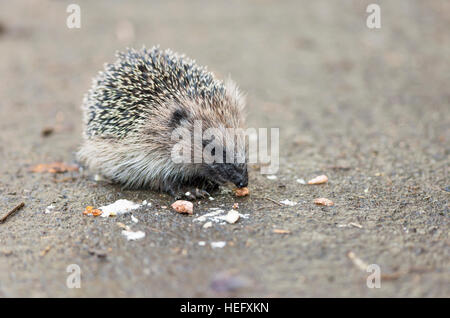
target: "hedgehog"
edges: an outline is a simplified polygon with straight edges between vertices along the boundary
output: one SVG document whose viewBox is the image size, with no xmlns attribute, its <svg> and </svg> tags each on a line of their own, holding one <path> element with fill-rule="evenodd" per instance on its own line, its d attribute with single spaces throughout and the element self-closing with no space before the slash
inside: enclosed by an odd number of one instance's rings
<svg viewBox="0 0 450 318">
<path fill-rule="evenodd" d="M 143 188 L 167 193 L 177 198 L 198 199 L 209 195 L 220 186 L 230 183 L 239 188 L 248 186 L 248 177 L 244 129 L 245 125 L 244 111 L 245 105 L 245 97 L 234 82 L 229 78 L 222 82 L 204 67 L 182 54 L 176 53 L 169 49 L 163 50 L 156 46 L 150 49 L 144 47 L 139 50 L 131 49 L 116 53 L 116 61 L 112 64 L 105 64 L 104 68 L 93 80 L 92 86 L 84 97 L 82 105 L 83 119 L 83 143 L 77 154 L 78 161 L 90 171 L 126 188 L 135 189 Z M 183 160 L 175 160 L 174 149 L 186 149 L 190 150 Z M 208 160 L 195 160 L 195 154 L 205 153 L 210 155 Z M 201 130 L 200 142 L 192 141 L 197 128 Z M 209 129 L 215 132 L 210 137 L 203 134 Z M 180 138 L 174 138 L 174 134 Z"/>
</svg>

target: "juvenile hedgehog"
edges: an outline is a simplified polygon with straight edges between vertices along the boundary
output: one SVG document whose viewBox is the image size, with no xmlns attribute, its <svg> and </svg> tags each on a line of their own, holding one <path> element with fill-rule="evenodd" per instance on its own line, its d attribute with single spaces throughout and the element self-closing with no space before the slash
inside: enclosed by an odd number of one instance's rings
<svg viewBox="0 0 450 318">
<path fill-rule="evenodd" d="M 105 70 L 97 75 L 89 92 L 85 95 L 82 106 L 84 118 L 84 143 L 77 154 L 78 160 L 92 171 L 129 188 L 147 188 L 166 192 L 176 197 L 187 196 L 192 199 L 200 198 L 220 185 L 231 182 L 240 187 L 246 187 L 248 182 L 245 146 L 243 129 L 230 130 L 226 128 L 243 128 L 244 120 L 242 112 L 246 102 L 237 87 L 230 79 L 225 82 L 217 80 L 206 68 L 198 66 L 195 61 L 171 51 L 154 47 L 149 50 L 145 48 L 138 51 L 129 48 L 125 53 L 118 53 L 115 64 L 105 64 Z M 173 159 L 174 149 L 186 149 L 190 150 L 189 159 L 182 162 Z M 209 128 L 214 129 L 215 134 L 201 140 L 200 144 L 194 141 L 195 131 L 204 131 Z M 214 161 L 194 160 L 194 153 L 200 153 L 209 149 Z M 183 132 L 179 136 L 190 136 L 177 140 L 173 138 L 175 130 Z"/>
</svg>

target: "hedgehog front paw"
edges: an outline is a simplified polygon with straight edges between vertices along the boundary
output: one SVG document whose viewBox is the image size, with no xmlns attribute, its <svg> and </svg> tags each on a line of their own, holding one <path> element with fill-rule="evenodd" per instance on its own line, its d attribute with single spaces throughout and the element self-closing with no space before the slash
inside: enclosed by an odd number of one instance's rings
<svg viewBox="0 0 450 318">
<path fill-rule="evenodd" d="M 193 201 L 191 200 L 203 199 L 207 197 L 210 197 L 210 194 L 205 190 L 197 188 L 193 188 L 184 192 L 179 192 L 175 197 L 176 200 L 183 199 Z"/>
</svg>

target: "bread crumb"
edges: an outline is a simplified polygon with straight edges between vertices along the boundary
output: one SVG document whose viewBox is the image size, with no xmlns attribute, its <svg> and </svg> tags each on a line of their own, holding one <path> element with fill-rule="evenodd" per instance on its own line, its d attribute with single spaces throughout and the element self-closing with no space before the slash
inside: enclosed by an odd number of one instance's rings
<svg viewBox="0 0 450 318">
<path fill-rule="evenodd" d="M 333 206 L 334 204 L 334 202 L 326 198 L 318 198 L 314 200 L 314 202 L 316 205 Z"/>
<path fill-rule="evenodd" d="M 249 195 L 249 189 L 246 187 L 242 187 L 244 188 L 237 188 L 234 190 L 235 194 L 237 197 L 241 197 Z"/>
<path fill-rule="evenodd" d="M 328 181 L 328 177 L 325 175 L 320 175 L 308 181 L 308 184 L 311 185 L 327 183 Z"/>
<path fill-rule="evenodd" d="M 185 213 L 191 215 L 193 214 L 193 203 L 189 201 L 181 200 L 177 200 L 179 201 L 175 201 L 171 206 L 176 212 L 181 213 Z"/>
</svg>

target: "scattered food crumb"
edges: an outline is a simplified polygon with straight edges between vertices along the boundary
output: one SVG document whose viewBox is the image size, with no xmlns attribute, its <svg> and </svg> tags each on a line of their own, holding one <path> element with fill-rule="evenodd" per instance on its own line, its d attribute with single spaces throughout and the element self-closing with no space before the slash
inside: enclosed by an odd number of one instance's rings
<svg viewBox="0 0 450 318">
<path fill-rule="evenodd" d="M 304 179 L 300 178 L 295 180 L 297 181 L 296 182 L 300 184 L 306 184 L 306 181 Z"/>
<path fill-rule="evenodd" d="M 107 217 L 116 215 L 125 214 L 140 207 L 141 205 L 125 199 L 120 199 L 109 205 L 99 207 L 98 209 L 102 211 L 101 216 L 103 217 Z"/>
<path fill-rule="evenodd" d="M 205 246 L 206 244 L 206 242 L 204 241 L 199 241 L 198 244 L 200 246 Z"/>
<path fill-rule="evenodd" d="M 91 215 L 96 217 L 102 215 L 103 212 L 102 211 L 98 209 L 94 209 L 94 207 L 92 206 L 87 206 L 83 212 L 83 215 Z"/>
<path fill-rule="evenodd" d="M 328 182 L 328 177 L 325 175 L 320 175 L 308 181 L 309 186 L 310 185 L 321 184 Z"/>
<path fill-rule="evenodd" d="M 317 205 L 329 206 L 333 206 L 334 205 L 333 201 L 330 200 L 326 198 L 316 198 L 315 200 L 314 198 L 314 203 Z"/>
<path fill-rule="evenodd" d="M 249 189 L 246 187 L 242 187 L 244 188 L 237 188 L 234 190 L 235 194 L 237 197 L 241 197 L 249 195 Z"/>
<path fill-rule="evenodd" d="M 212 242 L 210 243 L 212 248 L 222 248 L 226 246 L 226 242 L 224 241 L 219 241 L 215 242 Z"/>
<path fill-rule="evenodd" d="M 205 229 L 211 227 L 212 227 L 212 223 L 213 222 L 209 221 L 207 222 L 203 225 L 203 229 L 204 227 Z"/>
<path fill-rule="evenodd" d="M 290 199 L 286 199 L 282 201 L 280 201 L 281 204 L 289 206 L 294 206 L 298 203 L 288 200 Z"/>
<path fill-rule="evenodd" d="M 273 233 L 278 234 L 289 234 L 292 233 L 288 230 L 282 229 L 275 229 L 274 228 Z"/>
<path fill-rule="evenodd" d="M 137 232 L 126 230 L 122 230 L 122 233 L 125 237 L 126 235 L 127 240 L 137 240 L 141 239 L 145 237 L 145 232 L 141 231 L 135 231 Z"/>
<path fill-rule="evenodd" d="M 234 203 L 233 205 L 233 209 L 235 210 L 239 209 L 239 204 L 238 203 Z"/>
<path fill-rule="evenodd" d="M 362 225 L 359 224 L 354 222 L 350 222 L 352 223 L 349 223 L 349 225 L 355 227 L 359 228 L 363 228 Z"/>
<path fill-rule="evenodd" d="M 47 214 L 51 213 L 54 208 L 54 205 L 52 204 L 48 206 L 47 206 L 44 213 Z"/>
<path fill-rule="evenodd" d="M 64 163 L 60 162 L 53 162 L 55 163 L 45 164 L 39 164 L 31 168 L 30 171 L 33 172 L 38 173 L 47 172 L 56 174 L 57 173 L 62 173 L 70 171 L 78 171 L 79 167 L 75 165 L 68 165 Z"/>
<path fill-rule="evenodd" d="M 102 215 L 103 213 L 101 210 L 97 209 L 93 209 L 91 212 L 91 213 L 94 217 Z"/>
<path fill-rule="evenodd" d="M 224 212 L 224 211 L 220 209 L 216 209 L 214 208 L 215 211 L 208 213 L 194 219 L 193 221 L 196 222 L 203 222 L 207 220 L 207 218 L 214 217 L 218 215 L 219 215 Z"/>
<path fill-rule="evenodd" d="M 277 176 L 275 175 L 271 175 L 267 176 L 267 179 L 272 180 L 276 180 L 277 178 Z"/>
<path fill-rule="evenodd" d="M 137 223 L 138 223 L 139 220 L 135 217 L 132 215 L 131 214 L 131 218 L 132 222 Z"/>
<path fill-rule="evenodd" d="M 206 224 L 209 222 L 213 222 L 220 223 L 226 221 L 224 222 L 232 223 L 236 222 L 239 218 L 248 218 L 248 214 L 241 214 L 237 211 L 236 210 L 232 210 L 228 211 L 226 215 L 222 215 L 225 211 L 221 209 L 215 208 L 210 208 L 214 210 L 215 211 L 213 211 L 193 219 L 193 222 L 203 222 L 208 221 Z"/>
<path fill-rule="evenodd" d="M 209 199 L 211 201 L 216 200 L 214 198 L 210 196 Z"/>
<path fill-rule="evenodd" d="M 52 246 L 48 246 L 43 250 L 41 251 L 40 256 L 42 257 L 44 256 L 50 251 L 51 247 Z"/>
<path fill-rule="evenodd" d="M 94 208 L 93 206 L 86 206 L 84 212 L 83 210 L 83 215 L 86 215 L 91 214 L 91 213 Z"/>
<path fill-rule="evenodd" d="M 240 216 L 239 212 L 233 209 L 229 211 L 226 216 L 223 217 L 224 220 L 229 223 L 232 224 L 236 223 L 239 220 Z"/>
<path fill-rule="evenodd" d="M 181 200 L 177 200 L 179 201 L 175 201 L 171 206 L 176 212 L 181 213 L 186 213 L 190 215 L 194 214 L 193 213 L 193 203 L 189 201 Z"/>
<path fill-rule="evenodd" d="M 121 228 L 125 230 L 130 231 L 130 227 L 124 224 L 124 223 L 119 222 L 115 223 Z"/>
<path fill-rule="evenodd" d="M 352 252 L 350 250 L 347 255 L 350 260 L 352 261 L 355 266 L 364 271 L 366 271 L 368 266 L 368 264 L 359 258 Z"/>
</svg>

